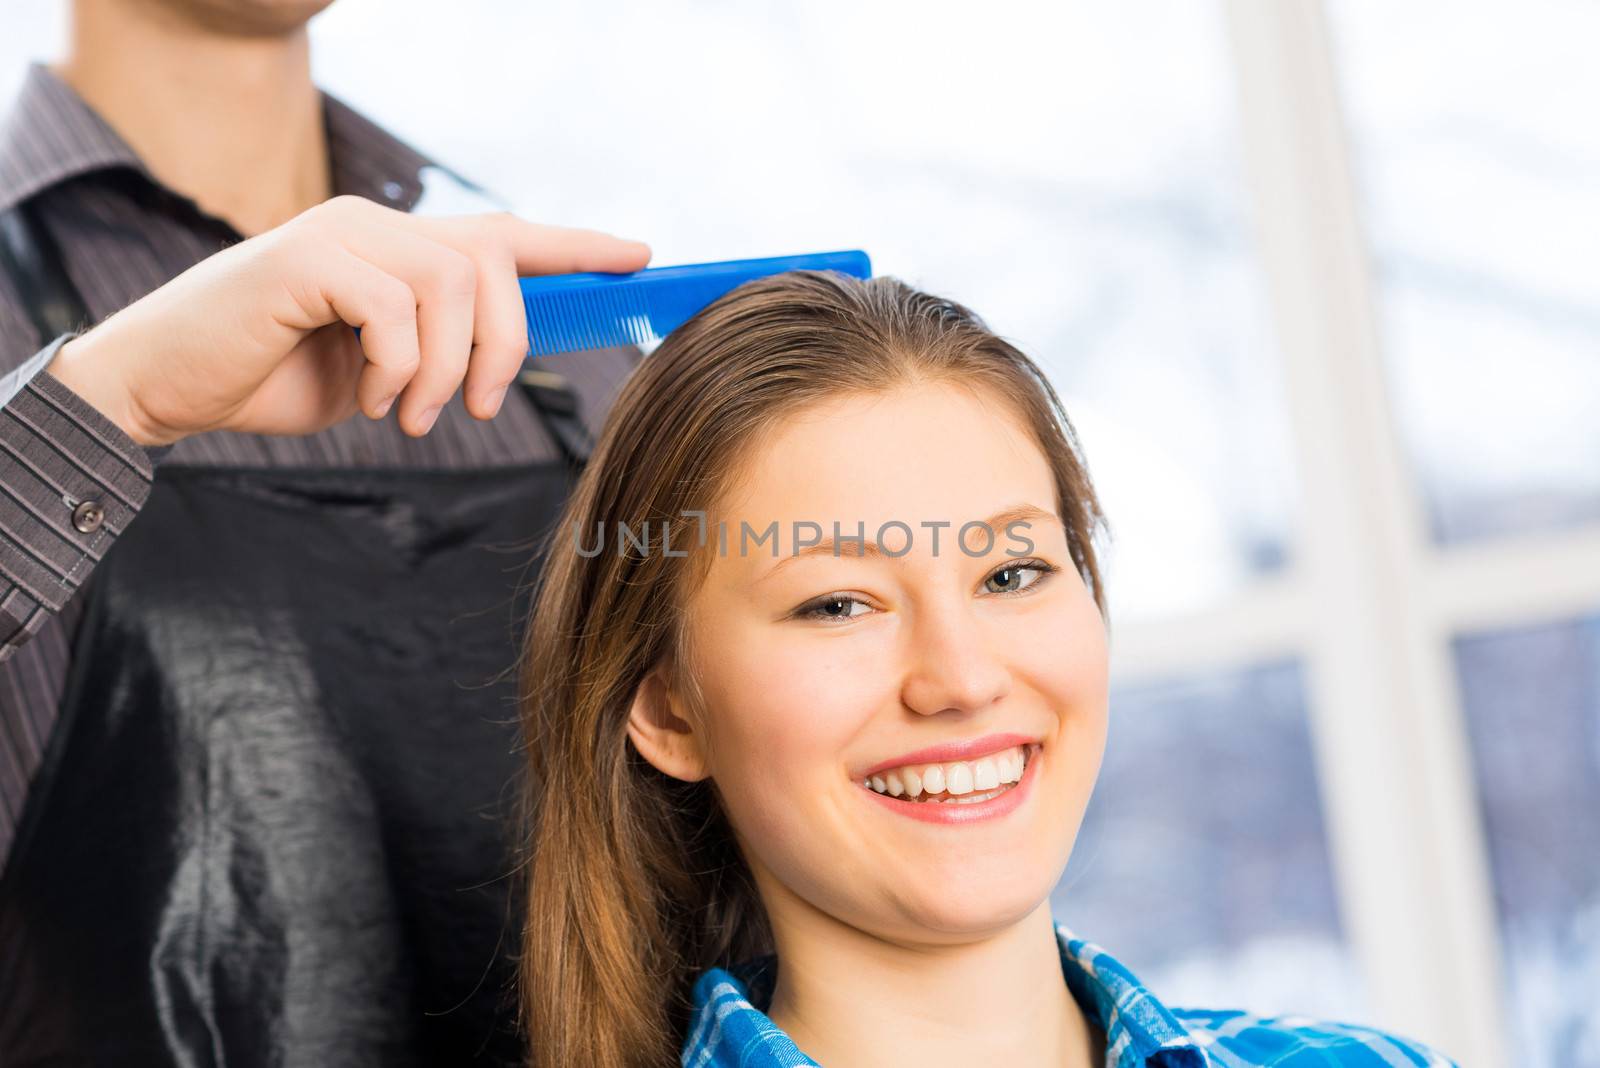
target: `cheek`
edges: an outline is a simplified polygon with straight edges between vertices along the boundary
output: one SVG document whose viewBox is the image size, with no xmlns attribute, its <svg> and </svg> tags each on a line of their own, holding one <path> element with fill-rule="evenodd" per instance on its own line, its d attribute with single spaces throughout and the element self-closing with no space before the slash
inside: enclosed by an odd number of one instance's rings
<svg viewBox="0 0 1600 1068">
<path fill-rule="evenodd" d="M 1104 717 L 1109 682 L 1108 647 L 1104 626 L 1091 600 L 1087 613 L 1081 603 L 1065 603 L 1036 625 L 1016 628 L 1011 636 L 1014 662 L 1030 684 L 1062 718 Z"/>
<path fill-rule="evenodd" d="M 1016 637 L 1017 664 L 1026 665 L 1027 687 L 1041 696 L 1044 704 L 1054 713 L 1056 734 L 1051 754 L 1051 784 L 1060 802 L 1060 812 L 1080 820 L 1100 769 L 1108 728 L 1109 652 L 1104 624 L 1087 590 L 1079 590 L 1080 595 L 1062 601 L 1040 625 L 1017 632 Z"/>
<path fill-rule="evenodd" d="M 863 647 L 870 642 L 829 640 L 831 635 L 789 633 L 783 628 L 755 628 L 728 634 L 701 678 L 701 688 L 710 707 L 713 730 L 710 771 L 727 806 L 731 823 L 761 852 L 823 849 L 835 830 L 824 809 L 845 782 L 842 755 L 893 693 L 892 680 L 868 669 L 873 658 Z"/>
</svg>

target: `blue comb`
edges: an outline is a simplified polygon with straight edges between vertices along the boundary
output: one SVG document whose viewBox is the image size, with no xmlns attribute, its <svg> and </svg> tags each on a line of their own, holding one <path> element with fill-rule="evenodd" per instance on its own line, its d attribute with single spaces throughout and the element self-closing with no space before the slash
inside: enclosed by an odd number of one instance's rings
<svg viewBox="0 0 1600 1068">
<path fill-rule="evenodd" d="M 557 353 L 658 341 L 708 305 L 746 281 L 794 269 L 832 270 L 860 278 L 871 278 L 870 259 L 863 250 L 843 251 L 650 268 L 630 273 L 579 273 L 519 278 L 527 318 L 530 359 Z"/>
</svg>

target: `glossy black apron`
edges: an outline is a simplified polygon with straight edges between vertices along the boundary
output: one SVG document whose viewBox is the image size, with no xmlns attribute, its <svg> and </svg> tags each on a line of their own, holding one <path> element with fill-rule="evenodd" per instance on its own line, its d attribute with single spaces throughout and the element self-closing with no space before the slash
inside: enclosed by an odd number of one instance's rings
<svg viewBox="0 0 1600 1068">
<path fill-rule="evenodd" d="M 541 389 L 532 394 L 566 459 L 546 464 L 476 471 L 237 469 L 160 465 L 148 500 L 87 582 L 60 719 L 29 797 L 0 893 L 0 1065 L 389 1066 L 521 1063 L 513 985 L 520 919 L 509 840 L 518 768 L 514 665 L 538 563 L 535 544 L 556 519 L 587 444 L 568 394 Z M 33 302 L 47 337 L 70 327 L 47 317 L 53 297 Z"/>
</svg>

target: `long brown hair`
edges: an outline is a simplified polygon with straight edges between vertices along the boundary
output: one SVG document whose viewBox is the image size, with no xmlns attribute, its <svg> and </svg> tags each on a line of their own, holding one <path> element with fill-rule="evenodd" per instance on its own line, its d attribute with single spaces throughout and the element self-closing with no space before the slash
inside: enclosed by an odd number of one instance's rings
<svg viewBox="0 0 1600 1068">
<path fill-rule="evenodd" d="M 1013 407 L 1051 465 L 1071 555 L 1104 616 L 1105 605 L 1093 539 L 1103 521 L 1073 429 L 1055 392 L 1036 365 L 964 307 L 885 276 L 865 281 L 829 272 L 795 271 L 747 283 L 712 304 L 671 334 L 630 376 L 607 415 L 596 449 L 550 536 L 521 664 L 520 703 L 527 762 L 524 791 L 526 911 L 521 958 L 521 1007 L 534 1065 L 640 1068 L 678 1064 L 693 980 L 703 969 L 774 951 L 768 920 L 709 780 L 688 783 L 660 773 L 633 748 L 626 727 L 635 689 L 659 665 L 692 694 L 680 612 L 710 554 L 696 551 L 702 521 L 683 513 L 713 508 L 737 473 L 737 458 L 765 431 L 809 405 L 844 394 L 873 394 L 917 382 L 946 381 L 981 387 Z M 605 541 L 621 522 L 634 532 L 670 530 L 671 554 Z"/>
</svg>

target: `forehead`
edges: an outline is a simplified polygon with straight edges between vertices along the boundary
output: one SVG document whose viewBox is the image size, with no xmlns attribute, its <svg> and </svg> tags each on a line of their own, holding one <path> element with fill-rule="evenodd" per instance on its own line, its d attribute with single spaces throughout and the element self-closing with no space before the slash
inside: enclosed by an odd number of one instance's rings
<svg viewBox="0 0 1600 1068">
<path fill-rule="evenodd" d="M 1054 479 L 1046 457 L 1009 403 L 985 390 L 952 383 L 920 383 L 873 395 L 847 395 L 821 403 L 789 417 L 740 456 L 741 474 L 714 515 L 734 529 L 745 520 L 758 530 L 775 520 L 779 523 L 779 553 L 788 553 L 793 523 L 807 520 L 822 524 L 828 534 L 835 520 L 847 534 L 863 522 L 869 541 L 882 523 L 898 521 L 915 527 L 922 522 L 950 521 L 954 526 L 985 518 L 999 510 L 1025 501 L 1051 512 L 1056 508 Z"/>
</svg>

